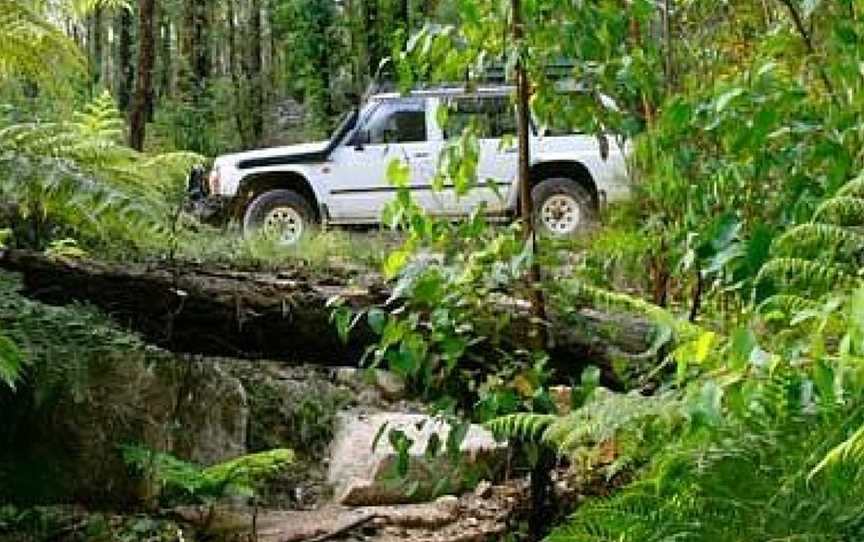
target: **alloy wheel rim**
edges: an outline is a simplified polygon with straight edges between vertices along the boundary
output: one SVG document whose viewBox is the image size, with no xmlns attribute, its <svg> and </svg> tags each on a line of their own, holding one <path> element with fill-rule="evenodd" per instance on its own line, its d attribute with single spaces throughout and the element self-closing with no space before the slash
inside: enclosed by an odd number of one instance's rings
<svg viewBox="0 0 864 542">
<path fill-rule="evenodd" d="M 295 244 L 301 237 L 303 233 L 303 220 L 300 214 L 292 207 L 277 207 L 268 212 L 264 219 L 263 228 L 265 235 L 278 239 L 279 242 L 286 245 Z"/>
<path fill-rule="evenodd" d="M 546 229 L 552 233 L 558 235 L 565 235 L 573 233 L 578 227 L 581 219 L 580 209 L 576 200 L 571 196 L 564 194 L 557 194 L 550 197 L 543 203 L 540 213 L 542 222 Z"/>
</svg>

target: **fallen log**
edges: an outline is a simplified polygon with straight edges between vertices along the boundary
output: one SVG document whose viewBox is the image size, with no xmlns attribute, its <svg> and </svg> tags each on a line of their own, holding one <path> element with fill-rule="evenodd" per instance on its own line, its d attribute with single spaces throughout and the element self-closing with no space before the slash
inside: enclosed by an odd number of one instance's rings
<svg viewBox="0 0 864 542">
<path fill-rule="evenodd" d="M 297 267 L 275 272 L 241 270 L 184 263 L 118 264 L 52 256 L 31 251 L 9 250 L 0 253 L 0 268 L 21 273 L 27 296 L 46 303 L 58 305 L 84 301 L 101 309 L 118 322 L 141 334 L 147 341 L 171 351 L 216 356 L 257 357 L 327 365 L 356 364 L 369 344 L 377 338 L 364 324 L 356 327 L 346 345 L 341 341 L 331 320 L 327 300 L 338 295 L 351 307 L 360 308 L 385 303 L 391 293 L 385 283 L 373 274 L 337 269 L 322 270 Z M 599 364 L 608 367 L 611 357 L 637 354 L 648 349 L 651 325 L 631 315 L 612 315 L 586 309 L 558 317 L 553 314 L 549 327 L 553 345 L 550 351 L 553 361 L 570 365 Z M 513 343 L 531 328 L 527 313 L 513 322 Z"/>
<path fill-rule="evenodd" d="M 243 271 L 186 264 L 120 264 L 49 256 L 31 251 L 7 250 L 0 257 L 0 268 L 21 273 L 26 295 L 45 303 L 59 305 L 83 301 L 98 307 L 120 323 L 138 332 L 149 342 L 175 352 L 242 357 L 267 357 L 284 360 L 315 362 L 332 365 L 354 363 L 374 338 L 369 330 L 360 330 L 344 345 L 329 321 L 330 312 L 325 303 L 331 296 L 339 295 L 355 306 L 365 306 L 386 300 L 387 292 L 373 284 L 362 286 L 360 278 L 344 272 L 342 276 L 328 275 L 327 280 L 314 281 L 308 270 L 300 268 L 274 273 Z"/>
</svg>

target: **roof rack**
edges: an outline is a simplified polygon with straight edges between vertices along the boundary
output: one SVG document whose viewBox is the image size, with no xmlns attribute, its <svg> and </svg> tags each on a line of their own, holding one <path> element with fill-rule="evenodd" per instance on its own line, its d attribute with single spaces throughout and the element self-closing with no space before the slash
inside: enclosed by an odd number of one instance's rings
<svg viewBox="0 0 864 542">
<path fill-rule="evenodd" d="M 446 95 L 476 93 L 484 89 L 488 92 L 495 92 L 491 89 L 504 89 L 509 92 L 515 89 L 515 83 L 508 80 L 505 66 L 499 62 L 488 66 L 483 74 L 468 81 L 456 81 L 444 83 L 434 83 L 424 82 L 416 83 L 409 94 L 414 95 Z M 391 94 L 400 95 L 400 90 L 396 82 L 385 74 L 382 66 L 364 95 L 364 100 L 371 97 Z M 552 62 L 546 66 L 547 77 L 562 83 L 572 76 L 573 69 L 575 64 L 571 61 L 561 59 Z M 561 87 L 571 90 L 579 85 L 571 80 Z"/>
</svg>

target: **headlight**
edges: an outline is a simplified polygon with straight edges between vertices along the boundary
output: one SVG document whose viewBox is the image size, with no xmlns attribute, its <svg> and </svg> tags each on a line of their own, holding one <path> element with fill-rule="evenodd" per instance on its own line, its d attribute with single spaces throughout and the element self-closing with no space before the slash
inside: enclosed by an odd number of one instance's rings
<svg viewBox="0 0 864 542">
<path fill-rule="evenodd" d="M 220 173 L 218 168 L 214 168 L 210 173 L 208 180 L 208 192 L 210 195 L 219 194 L 221 186 L 220 181 Z"/>
</svg>

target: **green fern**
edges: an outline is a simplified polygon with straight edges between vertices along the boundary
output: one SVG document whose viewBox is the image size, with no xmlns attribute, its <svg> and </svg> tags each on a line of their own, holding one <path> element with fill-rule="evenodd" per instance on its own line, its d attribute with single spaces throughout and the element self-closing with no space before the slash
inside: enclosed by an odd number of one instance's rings
<svg viewBox="0 0 864 542">
<path fill-rule="evenodd" d="M 57 222 L 69 231 L 61 232 L 65 237 L 79 235 L 89 241 L 129 245 L 136 247 L 164 244 L 169 234 L 169 218 L 182 200 L 186 172 L 192 164 L 201 161 L 202 157 L 189 153 L 178 153 L 150 156 L 135 152 L 122 144 L 122 119 L 111 97 L 106 92 L 75 114 L 71 122 L 17 124 L 0 130 L 0 168 L 5 174 L 0 180 L 0 198 L 17 206 L 25 220 L 44 217 L 41 222 Z"/>
<path fill-rule="evenodd" d="M 50 88 L 62 90 L 65 83 L 62 72 L 84 74 L 85 61 L 77 46 L 39 12 L 38 7 L 28 0 L 0 0 L 0 77 L 23 76 L 42 83 Z"/>
<path fill-rule="evenodd" d="M 793 227 L 775 240 L 773 248 L 775 254 L 782 255 L 799 254 L 802 249 L 814 250 L 818 252 L 840 250 L 860 250 L 864 245 L 864 232 L 858 229 L 846 228 L 832 224 L 814 223 L 809 223 Z"/>
<path fill-rule="evenodd" d="M 724 540 L 743 542 L 761 542 L 767 540 L 858 540 L 864 533 L 864 489 L 861 472 L 847 470 L 808 480 L 808 474 L 822 453 L 836 443 L 838 422 L 849 417 L 860 422 L 860 409 L 826 405 L 815 414 L 807 414 L 794 402 L 802 382 L 782 376 L 774 380 L 753 398 L 757 405 L 786 404 L 760 415 L 760 407 L 753 407 L 745 417 L 726 420 L 720 428 L 709 432 L 693 431 L 669 443 L 655 454 L 648 476 L 609 498 L 593 500 L 580 507 L 565 525 L 555 530 L 546 540 L 557 542 L 594 541 L 623 542 L 670 541 L 714 542 Z"/>
<path fill-rule="evenodd" d="M 557 420 L 557 416 L 529 413 L 516 413 L 491 420 L 486 424 L 488 429 L 498 438 L 507 439 L 516 439 L 529 442 L 535 442 L 540 440 L 545 430 Z"/>
<path fill-rule="evenodd" d="M 592 286 L 580 279 L 562 281 L 552 286 L 552 292 L 561 300 L 556 305 L 563 307 L 580 307 L 586 300 L 594 306 L 601 307 L 615 311 L 625 311 L 645 316 L 653 322 L 661 326 L 671 329 L 681 338 L 685 338 L 698 336 L 702 331 L 700 327 L 687 321 L 678 318 L 663 308 L 637 297 Z"/>
<path fill-rule="evenodd" d="M 295 461 L 293 450 L 277 449 L 243 456 L 205 468 L 179 459 L 170 454 L 155 451 L 139 446 L 123 446 L 121 450 L 125 462 L 149 480 L 164 488 L 178 490 L 190 497 L 203 502 L 211 502 L 227 496 L 254 496 L 258 485 L 283 471 Z"/>
<path fill-rule="evenodd" d="M 755 283 L 758 285 L 770 279 L 782 287 L 798 290 L 808 290 L 817 296 L 837 288 L 851 288 L 860 282 L 860 278 L 856 277 L 848 269 L 833 263 L 816 261 L 797 258 L 775 258 L 766 263 L 762 268 L 757 276 Z"/>
<path fill-rule="evenodd" d="M 837 192 L 837 196 L 859 197 L 864 195 L 864 172 L 852 180 L 843 185 Z"/>
<path fill-rule="evenodd" d="M 680 421 L 680 404 L 670 396 L 645 397 L 637 393 L 624 394 L 614 393 L 603 388 L 597 388 L 584 406 L 565 416 L 558 416 L 523 413 L 505 416 L 488 422 L 487 427 L 499 438 L 517 439 L 544 444 L 575 465 L 582 467 L 591 467 L 601 463 L 603 452 L 599 447 L 606 444 L 613 453 L 610 464 L 604 466 L 607 476 L 611 476 L 628 466 L 643 461 L 651 450 L 663 440 L 658 435 L 667 435 Z"/>
<path fill-rule="evenodd" d="M 814 221 L 819 221 L 845 225 L 861 225 L 864 214 L 864 198 L 860 197 L 842 195 L 827 200 L 820 205 L 817 209 L 814 216 Z"/>
</svg>

